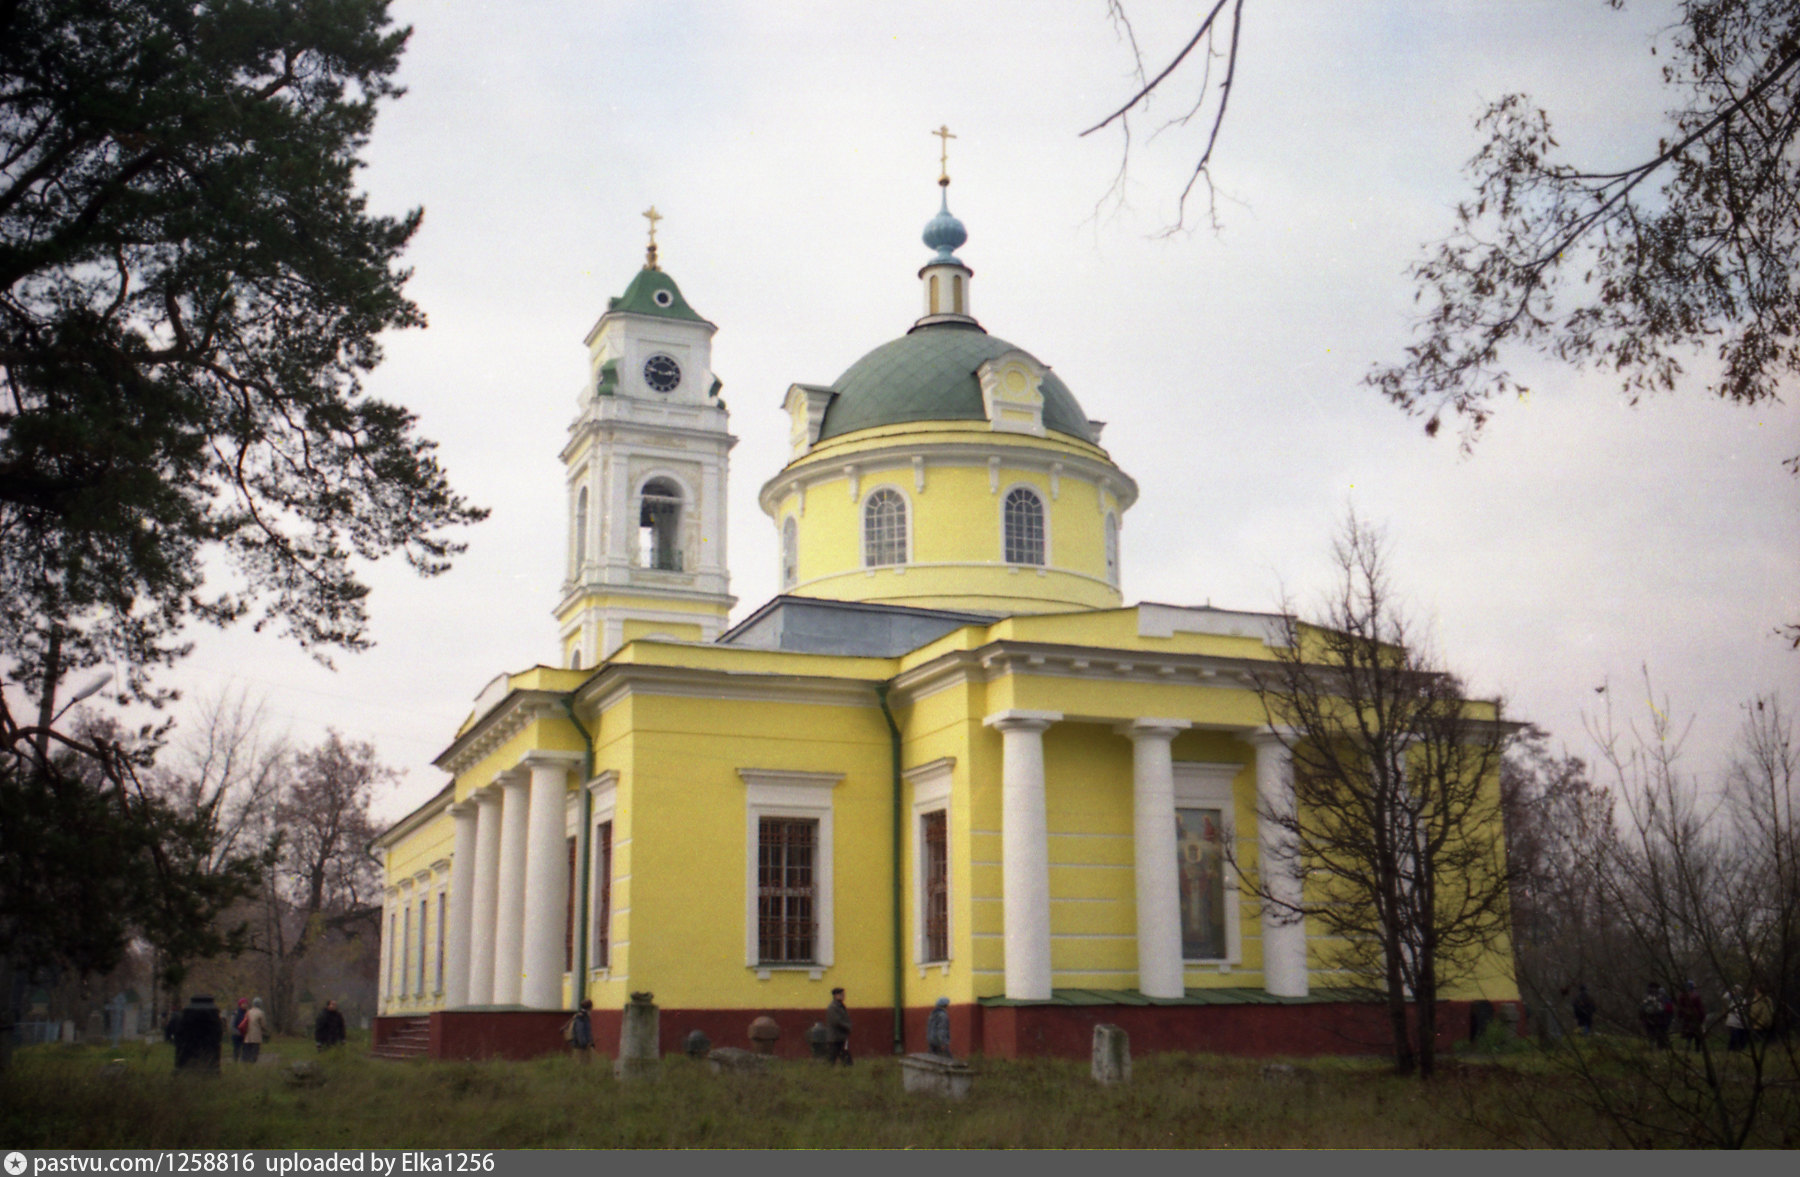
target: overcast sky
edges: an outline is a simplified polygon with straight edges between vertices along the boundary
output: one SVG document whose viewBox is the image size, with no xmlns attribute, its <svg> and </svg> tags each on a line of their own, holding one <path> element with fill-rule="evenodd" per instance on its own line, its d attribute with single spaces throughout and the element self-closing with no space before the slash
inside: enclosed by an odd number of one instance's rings
<svg viewBox="0 0 1800 1177">
<path fill-rule="evenodd" d="M 415 30 L 400 73 L 410 92 L 382 113 L 362 178 L 377 210 L 425 209 L 409 289 L 431 326 L 392 338 L 369 389 L 416 412 L 460 490 L 493 512 L 449 575 L 422 582 L 398 565 L 373 570 L 373 650 L 323 669 L 270 634 L 207 634 L 174 678 L 191 697 L 242 687 L 263 698 L 272 726 L 308 743 L 334 725 L 408 773 L 377 808 L 391 819 L 433 794 L 447 779 L 430 764 L 494 674 L 556 659 L 554 607 L 565 562 L 561 448 L 584 374 L 583 335 L 642 262 L 645 207 L 658 207 L 663 266 L 718 330 L 713 349 L 734 429 L 729 546 L 739 618 L 775 592 L 776 536 L 755 495 L 785 458 L 784 392 L 792 381 L 826 383 L 918 316 L 919 232 L 937 207 L 938 124 L 952 129 L 950 207 L 968 226 L 974 314 L 1058 371 L 1143 491 L 1122 532 L 1125 598 L 1269 611 L 1284 590 L 1305 607 L 1327 583 L 1329 540 L 1348 507 L 1388 533 L 1396 580 L 1450 667 L 1584 755 L 1583 718 L 1610 696 L 1623 714 L 1643 711 L 1642 663 L 1680 716 L 1695 715 L 1687 763 L 1698 774 L 1721 764 L 1747 696 L 1800 685 L 1800 660 L 1773 632 L 1800 615 L 1800 486 L 1779 467 L 1800 445 L 1794 405 L 1742 409 L 1688 391 L 1628 409 L 1603 376 L 1525 362 L 1531 398 L 1503 406 L 1471 457 L 1394 410 L 1360 382 L 1371 364 L 1400 354 L 1414 313 L 1405 267 L 1448 229 L 1484 102 L 1523 89 L 1549 109 L 1571 161 L 1630 163 L 1655 147 L 1665 96 L 1648 45 L 1664 8 L 1638 3 L 1621 16 L 1597 0 L 1360 3 L 1251 0 L 1230 116 L 1216 156 L 1221 228 L 1157 239 L 1199 143 L 1197 126 L 1146 142 L 1157 121 L 1140 119 L 1123 205 L 1103 202 L 1120 160 L 1116 135 L 1077 136 L 1131 93 L 1130 59 L 1097 0 L 1017 3 L 475 3 L 404 0 L 393 11 Z M 1186 40 L 1193 5 L 1138 5 L 1137 36 L 1156 69 Z"/>
</svg>

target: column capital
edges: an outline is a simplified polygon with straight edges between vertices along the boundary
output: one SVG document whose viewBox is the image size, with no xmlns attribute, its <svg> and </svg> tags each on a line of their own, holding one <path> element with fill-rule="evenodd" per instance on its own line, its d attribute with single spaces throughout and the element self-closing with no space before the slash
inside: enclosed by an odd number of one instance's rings
<svg viewBox="0 0 1800 1177">
<path fill-rule="evenodd" d="M 533 749 L 520 757 L 520 765 L 529 768 L 547 767 L 578 768 L 584 760 L 584 753 L 573 751 L 542 749 Z"/>
<path fill-rule="evenodd" d="M 1289 746 L 1299 735 L 1298 729 L 1287 726 L 1271 726 L 1255 728 L 1243 733 L 1241 737 L 1254 746 L 1259 748 L 1272 745 Z"/>
<path fill-rule="evenodd" d="M 1119 734 L 1135 740 L 1142 737 L 1172 739 L 1176 735 L 1192 726 L 1192 722 L 1184 719 L 1170 718 L 1139 718 L 1117 724 L 1114 730 Z"/>
<path fill-rule="evenodd" d="M 447 812 L 454 818 L 474 817 L 477 812 L 477 794 L 471 793 L 466 800 L 449 806 Z"/>
<path fill-rule="evenodd" d="M 1061 712 L 1012 709 L 990 714 L 983 719 L 984 726 L 992 727 L 1002 732 L 1018 730 L 1029 731 L 1042 731 L 1064 718 Z"/>
<path fill-rule="evenodd" d="M 530 774 L 528 769 L 522 764 L 495 774 L 494 783 L 497 789 L 527 788 L 530 783 Z"/>
</svg>

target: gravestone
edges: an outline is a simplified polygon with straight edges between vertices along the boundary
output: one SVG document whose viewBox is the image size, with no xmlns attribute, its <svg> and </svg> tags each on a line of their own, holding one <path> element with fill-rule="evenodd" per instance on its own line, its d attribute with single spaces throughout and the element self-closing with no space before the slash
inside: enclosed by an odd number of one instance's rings
<svg viewBox="0 0 1800 1177">
<path fill-rule="evenodd" d="M 659 1038 L 659 1011 L 650 992 L 633 993 L 624 1007 L 621 1025 L 619 1054 L 615 1064 L 615 1074 L 621 1078 L 655 1077 L 660 1063 Z"/>
<path fill-rule="evenodd" d="M 751 1022 L 748 1029 L 748 1037 L 751 1043 L 751 1048 L 755 1053 L 763 1055 L 772 1055 L 781 1032 L 779 1025 L 773 1018 L 765 1015 L 758 1017 Z"/>
<path fill-rule="evenodd" d="M 302 1087 L 318 1087 L 324 1084 L 326 1076 L 323 1066 L 317 1060 L 302 1060 L 293 1063 L 287 1067 L 284 1073 L 284 1080 L 289 1086 Z"/>
<path fill-rule="evenodd" d="M 1092 1077 L 1103 1086 L 1129 1082 L 1131 1077 L 1131 1061 L 1128 1034 L 1118 1025 L 1101 1023 L 1094 1027 L 1092 1047 Z"/>
<path fill-rule="evenodd" d="M 729 1047 L 720 1047 L 711 1051 L 706 1057 L 714 1073 L 728 1072 L 758 1074 L 764 1073 L 770 1056 L 741 1048 Z"/>
<path fill-rule="evenodd" d="M 689 1058 L 700 1059 L 705 1058 L 712 1049 L 712 1045 L 708 1036 L 702 1030 L 696 1029 L 688 1034 L 684 1041 L 684 1052 Z"/>
<path fill-rule="evenodd" d="M 968 1063 L 924 1052 L 903 1056 L 900 1061 L 904 1090 L 908 1093 L 930 1094 L 949 1099 L 960 1100 L 967 1097 L 972 1086 L 972 1071 Z"/>
</svg>

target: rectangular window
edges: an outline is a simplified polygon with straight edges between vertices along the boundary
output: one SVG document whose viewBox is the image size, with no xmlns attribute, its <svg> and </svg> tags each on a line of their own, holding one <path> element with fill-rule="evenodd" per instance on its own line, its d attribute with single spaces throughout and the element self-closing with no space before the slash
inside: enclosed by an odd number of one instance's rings
<svg viewBox="0 0 1800 1177">
<path fill-rule="evenodd" d="M 415 994 L 422 997 L 426 991 L 426 985 L 428 954 L 427 947 L 429 943 L 428 934 L 429 896 L 419 899 L 418 948 Z"/>
<path fill-rule="evenodd" d="M 921 815 L 923 914 L 924 960 L 929 961 L 944 961 L 949 959 L 948 855 L 946 811 L 940 809 Z"/>
<path fill-rule="evenodd" d="M 610 924 L 612 912 L 612 898 L 611 887 L 613 868 L 613 822 L 605 821 L 596 826 L 594 834 L 594 867 L 597 877 L 594 918 L 594 937 L 595 947 L 593 967 L 603 969 L 610 968 Z"/>
<path fill-rule="evenodd" d="M 436 927 L 435 978 L 435 992 L 441 995 L 444 991 L 447 914 L 446 902 L 447 897 L 445 892 L 439 891 L 437 898 L 438 917 Z"/>
<path fill-rule="evenodd" d="M 404 1000 L 411 973 L 412 905 L 408 902 L 403 905 L 402 915 L 403 919 L 401 936 L 399 940 L 400 948 L 400 957 L 398 975 L 398 982 L 395 988 L 397 997 Z"/>
<path fill-rule="evenodd" d="M 1226 924 L 1225 859 L 1223 848 L 1223 812 L 1216 808 L 1180 808 L 1176 809 L 1182 950 L 1184 960 L 1225 960 L 1228 956 Z"/>
<path fill-rule="evenodd" d="M 565 972 L 574 972 L 574 944 L 576 920 L 576 891 L 578 883 L 577 839 L 569 836 L 566 840 L 567 872 L 568 882 L 566 896 L 565 927 Z"/>
<path fill-rule="evenodd" d="M 760 961 L 768 964 L 813 963 L 816 922 L 816 890 L 815 867 L 818 838 L 818 822 L 813 819 L 762 817 L 759 828 L 758 887 L 758 936 Z"/>
<path fill-rule="evenodd" d="M 399 996 L 399 986 L 397 980 L 402 941 L 399 932 L 399 913 L 390 911 L 387 944 L 387 966 L 386 987 L 388 995 L 392 999 Z"/>
</svg>

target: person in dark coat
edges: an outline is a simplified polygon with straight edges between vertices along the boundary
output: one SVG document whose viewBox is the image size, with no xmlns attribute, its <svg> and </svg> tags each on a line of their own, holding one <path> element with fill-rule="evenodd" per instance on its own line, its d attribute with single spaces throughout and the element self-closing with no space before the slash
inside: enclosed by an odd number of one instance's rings
<svg viewBox="0 0 1800 1177">
<path fill-rule="evenodd" d="M 1676 1002 L 1676 1015 L 1680 1032 L 1692 1052 L 1699 1050 L 1705 1033 L 1705 1005 L 1694 980 L 1688 979 Z"/>
<path fill-rule="evenodd" d="M 219 1010 L 211 995 L 194 995 L 181 1013 L 175 1029 L 175 1068 L 178 1073 L 216 1073 L 220 1070 L 221 1052 L 224 1030 Z"/>
<path fill-rule="evenodd" d="M 249 998 L 240 998 L 237 1002 L 236 1011 L 232 1014 L 231 1029 L 231 1048 L 234 1063 L 242 1061 L 244 1041 L 244 1025 L 250 1003 Z"/>
<path fill-rule="evenodd" d="M 594 1051 L 595 1044 L 591 1022 L 592 1000 L 585 997 L 568 1024 L 567 1040 L 578 1062 L 584 1065 L 589 1062 Z"/>
<path fill-rule="evenodd" d="M 341 1044 L 346 1040 L 345 1021 L 334 1000 L 328 1000 L 315 1021 L 314 1034 L 316 1047 L 320 1052 Z"/>
<path fill-rule="evenodd" d="M 851 1021 L 844 1003 L 844 989 L 840 987 L 832 989 L 826 1016 L 827 1064 L 834 1065 L 841 1063 L 849 1066 L 853 1061 L 848 1044 L 851 1031 Z"/>
<path fill-rule="evenodd" d="M 1597 1006 L 1586 985 L 1580 984 L 1572 1005 L 1572 1012 L 1579 1031 L 1583 1036 L 1591 1036 L 1593 1032 L 1593 1023 Z"/>
<path fill-rule="evenodd" d="M 951 1041 L 948 1008 L 950 1003 L 948 996 L 939 996 L 932 1011 L 928 1016 L 926 1031 L 926 1043 L 930 1053 L 945 1057 L 951 1057 Z"/>
</svg>

